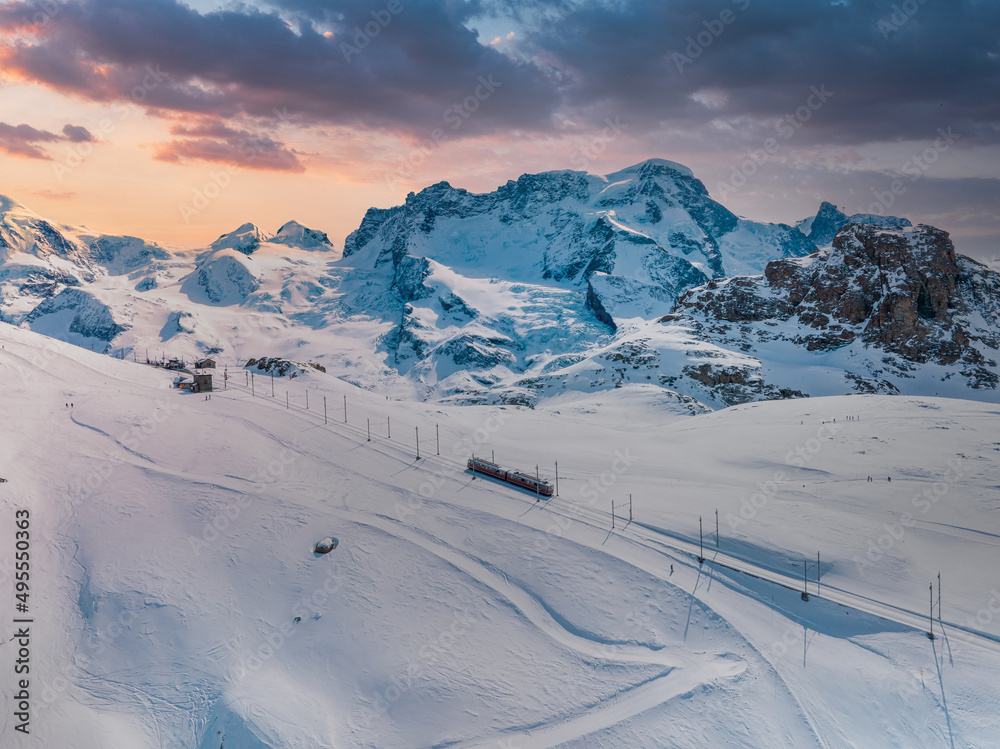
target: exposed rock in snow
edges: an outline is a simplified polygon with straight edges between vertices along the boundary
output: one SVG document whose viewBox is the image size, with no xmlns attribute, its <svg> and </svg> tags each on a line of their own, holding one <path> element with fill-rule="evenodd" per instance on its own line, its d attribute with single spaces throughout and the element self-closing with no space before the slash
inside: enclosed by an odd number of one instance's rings
<svg viewBox="0 0 1000 749">
<path fill-rule="evenodd" d="M 85 289 L 68 288 L 38 305 L 25 319 L 32 329 L 45 334 L 60 337 L 59 333 L 74 334 L 82 338 L 110 342 L 121 332 L 128 330 L 130 326 L 127 322 L 116 320 L 110 307 L 97 299 Z"/>
<path fill-rule="evenodd" d="M 957 256 L 946 232 L 926 226 L 893 229 L 854 223 L 843 226 L 830 247 L 804 258 L 769 262 L 763 277 L 730 279 L 711 288 L 705 285 L 689 292 L 679 301 L 675 314 L 694 315 L 706 329 L 730 339 L 739 334 L 746 343 L 784 338 L 810 351 L 831 351 L 859 341 L 865 348 L 876 349 L 899 356 L 892 368 L 906 376 L 915 364 L 956 365 L 971 388 L 996 388 L 999 382 L 1000 334 L 995 324 L 1000 317 L 1000 275 L 965 257 Z M 789 323 L 772 333 L 762 324 Z M 755 325 L 749 336 L 746 324 Z"/>
<path fill-rule="evenodd" d="M 244 368 L 259 373 L 282 377 L 287 376 L 293 378 L 313 370 L 326 373 L 326 369 L 323 365 L 313 362 L 296 362 L 276 357 L 249 358 Z"/>
<path fill-rule="evenodd" d="M 850 223 L 859 224 L 867 224 L 889 228 L 898 227 L 908 227 L 912 225 L 908 219 L 892 216 L 885 216 L 874 214 L 856 214 L 848 216 L 831 203 L 824 201 L 815 216 L 802 220 L 796 224 L 796 228 L 818 247 L 823 247 L 831 242 L 841 228 Z"/>
</svg>

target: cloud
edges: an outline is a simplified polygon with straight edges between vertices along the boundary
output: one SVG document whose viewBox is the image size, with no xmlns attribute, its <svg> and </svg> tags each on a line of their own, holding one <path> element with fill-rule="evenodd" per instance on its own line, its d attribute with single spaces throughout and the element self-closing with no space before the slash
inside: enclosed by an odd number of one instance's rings
<svg viewBox="0 0 1000 749">
<path fill-rule="evenodd" d="M 854 144 L 904 138 L 931 138 L 938 127 L 951 125 L 968 139 L 995 142 L 998 135 L 987 126 L 1000 116 L 1000 100 L 983 92 L 1000 90 L 997 31 L 1000 26 L 1000 4 L 969 0 L 944 3 L 897 3 L 891 0 L 803 3 L 796 0 L 672 0 L 629 0 L 619 3 L 581 3 L 555 16 L 539 14 L 539 21 L 522 30 L 518 47 L 524 54 L 548 60 L 559 69 L 572 72 L 572 83 L 563 92 L 569 105 L 581 108 L 598 107 L 627 116 L 636 128 L 656 129 L 664 123 L 691 128 L 715 123 L 771 126 L 803 105 L 812 87 L 826 86 L 834 95 L 829 105 L 802 130 L 802 141 Z M 707 109 L 695 95 L 707 89 L 721 93 L 725 105 Z M 900 8 L 916 8 L 909 15 Z"/>
<path fill-rule="evenodd" d="M 234 166 L 262 170 L 301 172 L 305 170 L 297 155 L 283 143 L 265 134 L 236 129 L 218 120 L 202 120 L 190 125 L 180 124 L 171 127 L 171 134 L 182 137 L 165 143 L 158 144 L 154 153 L 154 159 L 167 162 L 204 161 L 229 164 Z"/>
<path fill-rule="evenodd" d="M 67 124 L 63 129 L 64 135 L 59 135 L 48 131 L 40 130 L 26 124 L 22 124 L 15 126 L 0 122 L 0 149 L 12 155 L 44 160 L 51 160 L 50 156 L 39 144 L 61 141 L 80 142 L 84 140 L 92 140 L 92 136 L 85 128 Z"/>
<path fill-rule="evenodd" d="M 94 139 L 92 134 L 84 127 L 67 124 L 63 128 L 62 132 L 69 141 L 74 143 L 87 142 L 92 142 Z"/>
<path fill-rule="evenodd" d="M 132 100 L 152 108 L 227 118 L 241 116 L 271 118 L 275 110 L 288 112 L 297 123 L 375 127 L 425 137 L 435 128 L 445 127 L 448 108 L 474 97 L 484 78 L 497 82 L 496 99 L 462 123 L 461 136 L 520 128 L 545 128 L 558 101 L 552 79 L 536 64 L 480 44 L 476 32 L 466 26 L 477 4 L 436 0 L 389 1 L 385 6 L 354 0 L 282 8 L 284 15 L 243 5 L 203 14 L 174 0 L 68 0 L 40 27 L 13 32 L 33 5 L 16 1 L 0 6 L 0 34 L 7 33 L 8 45 L 2 52 L 2 66 L 7 75 L 41 83 L 62 92 L 99 101 Z"/>
<path fill-rule="evenodd" d="M 1000 90 L 1000 4 L 978 0 L 900 3 L 893 0 L 670 0 L 384 0 L 259 0 L 263 7 L 238 2 L 204 14 L 176 0 L 53 0 L 44 24 L 24 25 L 35 9 L 34 3 L 15 0 L 0 5 L 0 75 L 37 82 L 66 93 L 98 101 L 132 101 L 172 117 L 180 113 L 265 125 L 276 111 L 287 111 L 295 125 L 383 130 L 422 140 L 439 128 L 455 139 L 488 134 L 559 133 L 567 122 L 578 132 L 599 126 L 611 114 L 628 123 L 630 138 L 664 132 L 696 133 L 712 143 L 758 143 L 806 103 L 814 87 L 832 92 L 830 99 L 796 134 L 796 143 L 854 145 L 883 141 L 933 138 L 939 127 L 951 127 L 962 136 L 963 147 L 1000 141 L 1000 98 L 983 93 Z M 178 143 L 164 153 L 213 153 L 228 141 Z M 453 131 L 450 115 L 466 101 L 475 106 Z M 488 100 L 478 96 L 484 80 L 496 81 Z"/>
<path fill-rule="evenodd" d="M 69 200 L 76 197 L 78 193 L 74 191 L 64 190 L 58 190 L 43 189 L 33 191 L 34 194 L 47 199 L 54 200 Z"/>
</svg>

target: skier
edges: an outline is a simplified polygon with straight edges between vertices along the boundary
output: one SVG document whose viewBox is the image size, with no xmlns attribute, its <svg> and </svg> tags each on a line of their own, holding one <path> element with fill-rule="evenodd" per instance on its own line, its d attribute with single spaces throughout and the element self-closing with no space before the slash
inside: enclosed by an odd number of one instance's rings
<svg viewBox="0 0 1000 749">
<path fill-rule="evenodd" d="M 672 575 L 674 571 L 673 564 L 671 564 L 670 567 L 670 574 L 672 577 Z"/>
<path fill-rule="evenodd" d="M 888 477 L 888 482 L 891 483 L 891 476 Z"/>
</svg>

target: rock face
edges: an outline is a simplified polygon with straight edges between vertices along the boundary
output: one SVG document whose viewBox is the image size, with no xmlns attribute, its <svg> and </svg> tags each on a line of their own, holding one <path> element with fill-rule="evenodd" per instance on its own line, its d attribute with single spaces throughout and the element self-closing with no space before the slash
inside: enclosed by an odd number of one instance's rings
<svg viewBox="0 0 1000 749">
<path fill-rule="evenodd" d="M 848 216 L 831 203 L 824 201 L 815 216 L 797 223 L 796 227 L 813 243 L 818 247 L 822 247 L 830 243 L 842 227 L 850 223 L 859 224 L 866 224 L 888 228 L 897 227 L 911 227 L 911 222 L 904 218 L 871 214 L 856 214 Z"/>
<path fill-rule="evenodd" d="M 75 288 L 67 288 L 56 295 L 43 301 L 24 320 L 37 332 L 58 337 L 72 338 L 71 334 L 86 340 L 91 339 L 107 343 L 131 327 L 127 322 L 116 320 L 113 312 L 110 307 L 97 299 L 87 291 Z M 64 332 L 65 336 L 57 335 Z"/>
<path fill-rule="evenodd" d="M 904 363 L 919 364 L 957 365 L 972 387 L 997 388 L 997 360 L 1000 356 L 1000 334 L 995 325 L 1000 316 L 1000 275 L 968 258 L 957 256 L 947 233 L 929 226 L 887 228 L 863 224 L 848 224 L 838 232 L 831 246 L 804 258 L 776 260 L 768 264 L 762 277 L 730 279 L 712 289 L 706 285 L 693 290 L 679 300 L 675 313 L 692 315 L 722 334 L 749 323 L 785 323 L 781 333 L 774 333 L 814 351 L 832 351 L 855 343 L 897 355 Z"/>
<path fill-rule="evenodd" d="M 623 287 L 614 280 L 629 281 L 630 303 L 620 310 L 612 297 L 599 300 L 608 313 L 620 319 L 636 313 L 631 301 L 665 314 L 679 293 L 708 279 L 745 271 L 760 272 L 769 258 L 805 255 L 817 248 L 795 228 L 744 221 L 710 198 L 704 185 L 684 166 L 664 160 L 654 159 L 605 176 L 565 171 L 520 176 L 488 194 L 473 194 L 443 182 L 407 196 L 405 204 L 389 209 L 369 209 L 360 226 L 345 241 L 344 256 L 409 272 L 404 258 L 415 257 L 438 261 L 452 268 L 473 267 L 481 274 L 496 275 L 515 281 L 552 281 L 584 289 L 595 273 L 610 276 L 609 290 Z"/>
</svg>

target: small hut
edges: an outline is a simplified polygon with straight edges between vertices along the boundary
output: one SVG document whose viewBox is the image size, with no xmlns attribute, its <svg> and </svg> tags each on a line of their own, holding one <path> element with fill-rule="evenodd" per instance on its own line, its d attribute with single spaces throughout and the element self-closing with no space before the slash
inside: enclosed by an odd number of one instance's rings
<svg viewBox="0 0 1000 749">
<path fill-rule="evenodd" d="M 192 389 L 195 392 L 212 392 L 213 390 L 212 380 L 213 376 L 212 374 L 193 374 L 194 385 Z"/>
<path fill-rule="evenodd" d="M 214 359 L 209 358 L 205 358 L 195 362 L 194 367 L 198 369 L 212 369 L 216 368 L 216 364 Z"/>
</svg>

